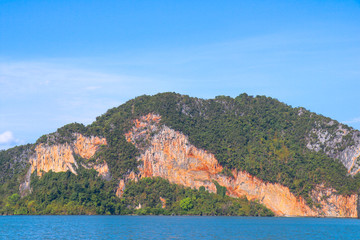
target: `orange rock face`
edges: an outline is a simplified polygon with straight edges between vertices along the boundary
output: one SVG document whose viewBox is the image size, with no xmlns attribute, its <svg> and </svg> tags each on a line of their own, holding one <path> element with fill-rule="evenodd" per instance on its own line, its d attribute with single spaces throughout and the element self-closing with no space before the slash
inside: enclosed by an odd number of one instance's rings
<svg viewBox="0 0 360 240">
<path fill-rule="evenodd" d="M 97 137 L 85 137 L 80 134 L 76 134 L 76 138 L 77 138 L 73 144 L 61 144 L 49 146 L 42 144 L 37 145 L 35 149 L 35 157 L 28 159 L 31 166 L 31 173 L 36 171 L 37 175 L 41 176 L 43 172 L 47 172 L 51 170 L 54 172 L 64 172 L 69 170 L 76 175 L 76 169 L 78 166 L 73 154 L 77 154 L 86 159 L 89 159 L 93 156 L 100 146 L 106 144 L 106 139 Z M 107 174 L 109 171 L 106 161 L 99 165 L 94 165 L 93 168 L 98 171 L 100 175 Z"/>
<path fill-rule="evenodd" d="M 74 152 L 82 157 L 82 158 L 89 159 L 93 156 L 98 149 L 100 145 L 107 145 L 106 139 L 104 138 L 100 138 L 96 136 L 86 137 L 80 134 L 76 134 L 77 139 L 74 143 Z"/>
<path fill-rule="evenodd" d="M 277 216 L 318 216 L 318 214 L 306 205 L 305 201 L 301 198 L 297 198 L 292 194 L 288 188 L 279 184 L 266 183 L 259 179 L 245 172 L 239 171 L 240 172 L 233 171 L 234 178 L 230 178 L 225 176 L 218 176 L 216 180 L 218 181 L 220 185 L 226 186 L 228 190 L 228 195 L 235 197 L 246 196 L 250 200 L 258 200 L 273 211 Z"/>
<path fill-rule="evenodd" d="M 122 197 L 123 194 L 126 186 L 125 180 L 123 179 L 121 179 L 118 186 L 116 193 L 116 196 L 120 197 L 118 198 Z M 131 172 L 127 177 L 126 181 L 132 180 L 136 182 L 138 181 L 138 176 L 133 172 Z"/>
<path fill-rule="evenodd" d="M 109 168 L 106 162 L 107 161 L 103 161 L 103 163 L 97 164 L 95 166 L 94 164 L 92 168 L 96 170 L 99 174 L 99 175 L 103 176 L 107 176 L 109 173 Z"/>
<path fill-rule="evenodd" d="M 43 172 L 48 172 L 51 170 L 54 172 L 63 172 L 69 170 L 73 173 L 76 174 L 74 167 L 74 164 L 76 168 L 77 166 L 75 160 L 73 156 L 72 151 L 69 145 L 67 144 L 62 145 L 46 146 L 43 144 L 39 144 L 35 149 L 36 154 L 35 158 L 31 158 L 29 162 L 30 162 L 31 166 L 31 173 L 36 171 L 37 175 L 41 176 Z"/>
<path fill-rule="evenodd" d="M 122 179 L 121 179 L 118 186 L 116 193 L 117 196 L 120 197 L 123 195 L 125 188 L 125 181 Z"/>
<path fill-rule="evenodd" d="M 353 195 L 348 197 L 338 195 L 331 189 L 319 188 L 313 191 L 313 199 L 322 205 L 321 209 L 315 208 L 311 209 L 302 198 L 298 198 L 290 192 L 288 188 L 279 184 L 266 183 L 259 179 L 245 172 L 239 171 L 240 172 L 232 171 L 234 178 L 221 174 L 222 168 L 219 164 L 214 155 L 197 148 L 190 144 L 186 136 L 165 126 L 159 126 L 160 116 L 150 114 L 135 121 L 135 125 L 130 132 L 126 134 L 127 141 L 131 142 L 143 152 L 139 158 L 143 163 L 139 168 L 140 172 L 138 177 L 153 177 L 158 176 L 169 180 L 170 182 L 198 189 L 200 186 L 204 186 L 208 191 L 216 192 L 216 185 L 211 181 L 215 180 L 221 185 L 227 187 L 227 194 L 234 197 L 246 196 L 247 198 L 252 200 L 256 199 L 265 205 L 270 209 L 278 216 L 320 216 L 343 217 L 357 217 L 357 196 Z M 125 185 L 125 181 L 121 180 L 119 188 L 124 189 Z M 140 139 L 146 140 L 147 146 L 141 143 Z"/>
<path fill-rule="evenodd" d="M 161 197 L 159 197 L 160 200 L 162 204 L 162 207 L 163 209 L 166 208 L 166 199 L 165 199 Z"/>
<path fill-rule="evenodd" d="M 312 193 L 312 199 L 319 203 L 323 206 L 322 211 L 325 216 L 330 216 L 335 217 L 342 216 L 355 218 L 358 217 L 357 212 L 357 205 L 358 197 L 355 195 L 348 196 L 344 196 L 336 194 L 336 190 L 329 188 L 324 187 L 323 185 L 319 185 Z"/>
<path fill-rule="evenodd" d="M 42 176 L 45 173 L 50 171 L 57 172 L 65 172 L 69 170 L 76 175 L 76 169 L 78 168 L 78 164 L 74 158 L 74 154 L 80 155 L 82 158 L 89 159 L 92 157 L 101 145 L 106 145 L 106 139 L 97 137 L 85 137 L 80 134 L 75 134 L 76 139 L 73 143 L 69 144 L 68 143 L 49 146 L 44 144 L 37 145 L 35 149 L 35 155 L 29 159 L 30 167 L 25 177 L 24 182 L 20 184 L 19 189 L 21 196 L 24 196 L 31 192 L 30 183 L 30 176 L 35 171 L 38 176 Z M 86 168 L 94 168 L 99 174 L 105 178 L 109 177 L 109 169 L 107 164 L 104 160 L 102 163 L 87 165 L 81 164 Z"/>
</svg>

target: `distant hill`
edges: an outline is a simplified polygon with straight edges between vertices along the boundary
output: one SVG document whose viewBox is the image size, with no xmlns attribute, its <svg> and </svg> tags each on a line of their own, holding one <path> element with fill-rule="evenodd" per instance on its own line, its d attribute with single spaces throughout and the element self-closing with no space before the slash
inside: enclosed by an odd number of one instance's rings
<svg viewBox="0 0 360 240">
<path fill-rule="evenodd" d="M 357 217 L 360 163 L 360 132 L 336 121 L 301 108 L 293 108 L 270 97 L 242 94 L 235 98 L 221 96 L 207 100 L 174 93 L 162 93 L 152 96 L 141 96 L 131 100 L 120 106 L 109 110 L 88 126 L 76 123 L 69 124 L 52 133 L 43 136 L 35 143 L 0 152 L 0 213 L 9 214 L 183 214 L 208 215 L 257 215 Z"/>
</svg>

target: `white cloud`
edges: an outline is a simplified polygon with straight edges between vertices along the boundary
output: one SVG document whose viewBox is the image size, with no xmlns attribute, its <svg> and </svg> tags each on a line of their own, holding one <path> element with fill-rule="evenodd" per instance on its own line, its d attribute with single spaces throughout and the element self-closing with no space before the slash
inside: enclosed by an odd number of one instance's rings
<svg viewBox="0 0 360 240">
<path fill-rule="evenodd" d="M 171 90 L 166 83 L 160 83 L 147 76 L 136 76 L 89 67 L 82 67 L 75 64 L 68 64 L 57 61 L 25 61 L 19 62 L 13 61 L 3 62 L 0 55 L 0 122 L 1 130 L 0 149 L 6 149 L 20 143 L 18 139 L 21 139 L 21 143 L 28 143 L 35 142 L 37 138 L 44 134 L 51 132 L 64 125 L 73 122 L 88 124 L 94 121 L 96 117 L 104 113 L 109 109 L 117 106 L 129 99 L 142 94 L 152 94 L 162 91 Z M 16 139 L 11 132 L 4 132 L 17 127 Z"/>
<path fill-rule="evenodd" d="M 19 96 L 28 96 L 38 100 L 42 96 L 49 101 L 49 98 L 67 99 L 75 97 L 83 97 L 91 92 L 97 91 L 97 95 L 101 94 L 106 95 L 116 92 L 118 96 L 124 95 L 128 97 L 136 96 L 139 92 L 143 93 L 147 89 L 157 89 L 154 85 L 154 80 L 147 77 L 130 76 L 121 74 L 112 73 L 74 66 L 54 61 L 45 62 L 40 61 L 8 62 L 4 62 L 0 60 L 0 81 L 2 86 L 0 89 L 0 97 L 5 98 L 16 98 Z"/>
<path fill-rule="evenodd" d="M 4 133 L 0 134 L 0 144 L 8 144 L 14 141 L 15 141 L 15 139 L 12 132 L 10 131 L 5 131 Z"/>
<path fill-rule="evenodd" d="M 347 121 L 343 121 L 344 124 L 347 124 L 360 123 L 360 117 L 356 117 L 358 118 L 354 118 L 352 119 Z"/>
</svg>

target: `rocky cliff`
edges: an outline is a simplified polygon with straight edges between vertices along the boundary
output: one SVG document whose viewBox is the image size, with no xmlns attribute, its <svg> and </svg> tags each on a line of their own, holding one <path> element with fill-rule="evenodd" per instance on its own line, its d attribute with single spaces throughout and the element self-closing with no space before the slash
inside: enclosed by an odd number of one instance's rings
<svg viewBox="0 0 360 240">
<path fill-rule="evenodd" d="M 90 159 L 95 153 L 101 145 L 106 145 L 106 139 L 92 136 L 93 137 L 85 137 L 80 134 L 75 134 L 76 140 L 70 144 L 67 143 L 63 144 L 52 145 L 40 144 L 36 146 L 35 151 L 35 155 L 28 160 L 31 166 L 31 173 L 36 171 L 38 176 L 42 176 L 42 172 L 47 172 L 51 170 L 54 172 L 64 172 L 69 170 L 76 175 L 76 168 L 78 168 L 78 163 L 75 161 L 74 154 L 76 154 L 85 159 Z M 102 169 L 102 173 L 104 168 L 99 166 L 98 169 Z"/>
<path fill-rule="evenodd" d="M 134 121 L 134 126 L 126 135 L 127 140 L 132 143 L 141 150 L 141 154 L 138 160 L 143 162 L 139 167 L 139 175 L 131 173 L 128 178 L 120 181 L 119 188 L 116 194 L 121 195 L 127 180 L 145 177 L 151 177 L 158 176 L 169 180 L 170 182 L 196 188 L 203 186 L 210 192 L 216 192 L 216 187 L 214 181 L 227 188 L 227 194 L 234 197 L 246 196 L 249 199 L 255 199 L 262 203 L 272 210 L 278 216 L 315 216 L 338 217 L 357 217 L 357 195 L 345 196 L 337 195 L 335 190 L 319 186 L 312 192 L 313 201 L 318 204 L 319 208 L 310 208 L 303 199 L 292 194 L 288 188 L 279 184 L 267 183 L 242 171 L 232 171 L 232 177 L 222 174 L 223 169 L 213 155 L 204 150 L 198 149 L 190 144 L 186 136 L 179 132 L 173 130 L 166 126 L 160 124 L 161 116 L 153 114 L 149 114 Z"/>
<path fill-rule="evenodd" d="M 80 168 L 95 169 L 104 179 L 96 178 L 97 188 L 106 184 L 109 198 L 113 200 L 114 190 L 113 181 L 106 180 L 115 179 L 120 182 L 116 194 L 121 197 L 128 181 L 146 177 L 160 177 L 175 183 L 194 188 L 204 187 L 209 191 L 223 193 L 225 186 L 228 195 L 235 197 L 245 196 L 249 199 L 254 199 L 264 204 L 279 216 L 312 216 L 357 217 L 358 195 L 360 187 L 360 179 L 357 174 L 360 170 L 360 132 L 336 121 L 301 108 L 293 108 L 272 98 L 242 94 L 234 98 L 223 96 L 219 96 L 213 99 L 200 99 L 173 93 L 164 93 L 151 96 L 140 96 L 108 111 L 87 126 L 77 123 L 67 124 L 53 133 L 44 135 L 34 143 L 0 152 L 0 197 L 5 199 L 18 191 L 12 186 L 20 186 L 20 192 L 23 196 L 30 191 L 30 175 L 42 176 L 48 171 L 59 172 L 69 171 L 76 175 L 65 175 L 77 180 L 86 188 L 88 178 L 95 177 L 94 172 L 80 171 Z M 37 186 L 50 188 L 54 185 L 45 180 Z M 6 200 L 2 205 L 0 200 L 0 211 L 6 212 Z M 58 195 L 54 186 L 54 197 L 62 197 L 63 192 Z M 167 198 L 160 201 L 165 207 Z M 246 169 L 246 172 L 233 169 Z"/>
<path fill-rule="evenodd" d="M 20 186 L 20 191 L 23 196 L 30 190 L 30 176 L 34 171 L 39 177 L 44 173 L 51 171 L 56 172 L 65 172 L 69 170 L 74 174 L 77 174 L 75 170 L 79 167 L 79 163 L 75 159 L 75 155 L 77 155 L 84 159 L 90 159 L 95 153 L 101 145 L 106 145 L 106 139 L 93 136 L 89 137 L 86 137 L 81 134 L 74 134 L 75 140 L 71 143 L 58 144 L 54 145 L 49 145 L 42 143 L 38 144 L 35 148 L 35 152 L 29 159 L 30 167 L 25 177 L 25 181 Z M 82 164 L 83 167 L 88 168 L 93 168 L 106 178 L 109 174 L 109 169 L 105 161 L 101 163 L 94 163 Z"/>
<path fill-rule="evenodd" d="M 339 159 L 347 169 L 350 174 L 354 175 L 360 171 L 360 132 L 352 129 L 342 124 L 336 122 L 331 120 L 327 122 L 320 122 L 316 123 L 316 127 L 313 128 L 307 138 L 307 148 L 308 148 L 317 152 L 322 151 L 330 157 L 334 159 Z"/>
</svg>

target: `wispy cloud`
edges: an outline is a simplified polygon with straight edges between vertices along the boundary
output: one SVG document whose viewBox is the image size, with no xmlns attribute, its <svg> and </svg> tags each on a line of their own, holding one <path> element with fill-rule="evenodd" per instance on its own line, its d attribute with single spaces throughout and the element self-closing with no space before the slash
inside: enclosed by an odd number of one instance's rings
<svg viewBox="0 0 360 240">
<path fill-rule="evenodd" d="M 216 43 L 204 43 L 199 46 L 174 47 L 170 49 L 151 49 L 146 52 L 136 53 L 123 53 L 126 55 L 79 59 L 49 59 L 22 61 L 9 61 L 0 57 L 0 133 L 12 129 L 16 137 L 26 142 L 33 141 L 38 137 L 67 123 L 74 122 L 89 123 L 108 109 L 116 106 L 134 97 L 144 94 L 153 94 L 166 91 L 173 91 L 199 97 L 207 98 L 222 94 L 236 96 L 242 92 L 272 96 L 296 106 L 303 106 L 311 108 L 319 102 L 311 100 L 312 96 L 320 96 L 327 105 L 331 105 L 332 96 L 343 94 L 338 91 L 346 92 L 346 96 L 357 96 L 355 92 L 359 85 L 358 80 L 359 74 L 357 64 L 358 57 L 349 58 L 351 49 L 357 57 L 359 53 L 346 46 L 355 44 L 345 37 L 332 38 L 332 42 L 325 42 L 317 37 L 316 33 L 281 33 L 277 34 L 262 35 Z M 360 122 L 359 118 L 343 122 L 354 125 Z M 342 86 L 352 86 L 351 89 L 339 86 L 338 79 L 342 81 Z M 335 45 L 340 45 L 337 51 L 331 49 Z M 326 59 L 341 59 L 329 63 Z M 324 47 L 320 47 L 321 43 L 326 43 Z M 320 51 L 328 51 L 327 55 Z M 341 73 L 341 77 L 334 76 Z M 322 114 L 327 115 L 325 109 Z M 319 89 L 323 90 L 319 95 Z M 319 105 L 319 109 L 324 109 Z"/>
<path fill-rule="evenodd" d="M 349 124 L 360 123 L 360 117 L 356 117 L 358 118 L 354 118 L 350 120 L 344 121 L 342 122 L 345 124 Z"/>
<path fill-rule="evenodd" d="M 0 135 L 0 144 L 9 144 L 13 142 L 14 140 L 15 142 L 15 139 L 12 132 L 10 131 L 6 131 L 1 134 Z"/>
<path fill-rule="evenodd" d="M 59 61 L 51 61 L 47 62 L 37 61 L 8 62 L 0 61 L 0 100 L 1 104 L 0 119 L 0 128 L 2 149 L 15 145 L 14 134 L 24 143 L 33 142 L 42 135 L 53 131 L 67 123 L 76 122 L 87 124 L 91 123 L 98 116 L 110 108 L 115 107 L 129 99 L 142 94 L 153 94 L 160 91 L 169 90 L 166 84 L 159 85 L 152 78 L 125 75 L 75 66 Z M 7 129 L 17 129 L 11 133 Z M 14 144 L 8 144 L 12 139 Z"/>
<path fill-rule="evenodd" d="M 10 94 L 15 95 L 19 93 L 23 93 L 30 94 L 36 92 L 41 92 L 59 90 L 70 90 L 62 92 L 64 94 L 80 94 L 85 91 L 82 90 L 97 90 L 101 89 L 106 90 L 122 90 L 123 93 L 128 93 L 129 88 L 134 86 L 138 87 L 142 86 L 147 87 L 151 86 L 152 79 L 148 77 L 142 77 L 120 74 L 114 74 L 108 73 L 109 71 L 99 71 L 86 68 L 78 67 L 58 61 L 53 60 L 48 62 L 41 61 L 5 62 L 0 62 L 0 80 L 2 87 L 0 90 L 1 94 Z"/>
<path fill-rule="evenodd" d="M 15 138 L 13 132 L 8 130 L 6 131 L 1 133 L 0 136 L 0 150 L 7 149 L 15 146 L 20 144 L 24 144 L 25 143 Z"/>
</svg>

